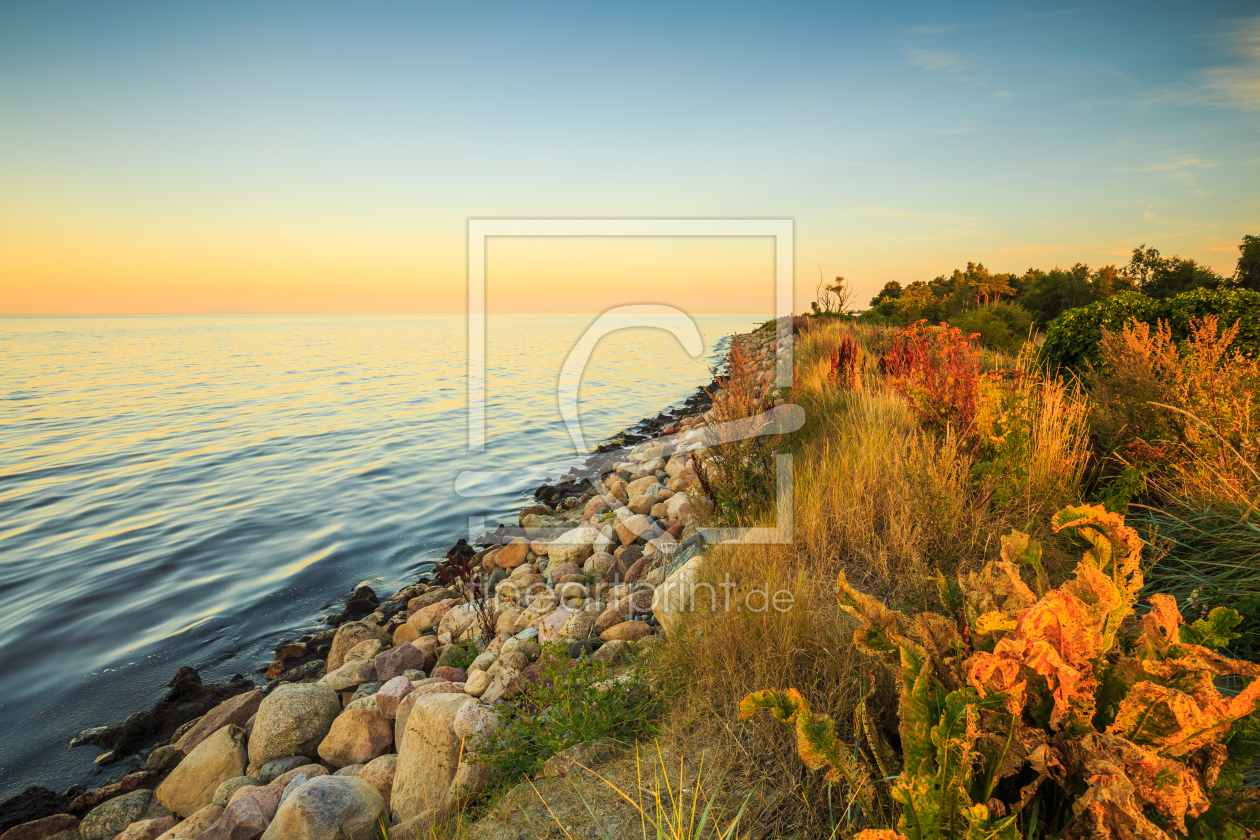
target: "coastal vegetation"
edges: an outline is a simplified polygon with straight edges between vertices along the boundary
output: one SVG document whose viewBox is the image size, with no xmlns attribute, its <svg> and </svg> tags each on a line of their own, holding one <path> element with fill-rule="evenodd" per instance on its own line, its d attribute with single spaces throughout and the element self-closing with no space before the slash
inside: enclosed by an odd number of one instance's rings
<svg viewBox="0 0 1260 840">
<path fill-rule="evenodd" d="M 383 603 L 357 589 L 336 629 L 278 649 L 265 687 L 223 702 L 152 750 L 138 790 L 135 823 L 161 823 L 178 837 L 287 836 L 344 800 L 345 836 L 426 837 L 910 838 L 1241 837 L 1260 831 L 1253 762 L 1260 746 L 1260 374 L 1255 237 L 1247 237 L 1233 278 L 1140 248 L 1127 268 L 995 276 L 976 263 L 937 283 L 885 289 L 869 314 L 852 318 L 836 308 L 839 281 L 816 311 L 736 337 L 713 385 L 646 438 L 593 457 L 590 473 L 540 488 L 514 527 L 453 547 L 438 569 Z M 212 747 L 235 776 L 192 790 Z M 776 535 L 738 544 L 703 538 L 734 525 Z M 800 409 L 805 423 L 789 432 L 773 418 Z M 776 376 L 791 347 L 791 387 Z"/>
</svg>

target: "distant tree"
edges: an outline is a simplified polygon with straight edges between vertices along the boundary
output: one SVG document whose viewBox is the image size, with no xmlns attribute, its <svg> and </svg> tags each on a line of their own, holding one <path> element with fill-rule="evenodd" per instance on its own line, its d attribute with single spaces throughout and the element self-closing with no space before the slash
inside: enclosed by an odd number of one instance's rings
<svg viewBox="0 0 1260 840">
<path fill-rule="evenodd" d="M 1238 247 L 1240 254 L 1233 280 L 1233 286 L 1238 289 L 1254 291 L 1260 291 L 1260 236 L 1244 235 L 1242 242 Z"/>
<path fill-rule="evenodd" d="M 1209 267 L 1199 265 L 1192 259 L 1184 259 L 1177 257 L 1162 257 L 1156 248 L 1145 248 L 1144 244 L 1134 249 L 1127 271 L 1140 292 L 1150 297 L 1162 299 L 1199 288 L 1216 289 L 1225 284 L 1224 279 Z"/>
<path fill-rule="evenodd" d="M 908 320 L 912 321 L 932 315 L 934 305 L 938 303 L 938 298 L 934 295 L 932 285 L 920 281 L 915 281 L 909 287 L 905 288 L 895 303 L 898 313 Z"/>
<path fill-rule="evenodd" d="M 1056 268 L 1048 272 L 1029 270 L 1034 276 L 1027 290 L 1019 300 L 1022 305 L 1033 313 L 1038 323 L 1044 325 L 1065 310 L 1086 305 L 1096 300 L 1096 290 L 1091 280 L 1089 267 L 1081 262 L 1066 270 Z"/>
<path fill-rule="evenodd" d="M 870 303 L 871 307 L 877 307 L 886 300 L 895 300 L 899 298 L 903 292 L 903 288 L 898 281 L 887 281 L 877 296 L 872 299 Z"/>
<path fill-rule="evenodd" d="M 850 282 L 842 276 L 837 276 L 834 282 L 828 285 L 822 276 L 822 269 L 820 265 L 819 270 L 820 281 L 816 289 L 816 300 L 810 304 L 812 311 L 816 314 L 832 314 L 843 313 L 852 307 L 856 294 Z"/>
</svg>

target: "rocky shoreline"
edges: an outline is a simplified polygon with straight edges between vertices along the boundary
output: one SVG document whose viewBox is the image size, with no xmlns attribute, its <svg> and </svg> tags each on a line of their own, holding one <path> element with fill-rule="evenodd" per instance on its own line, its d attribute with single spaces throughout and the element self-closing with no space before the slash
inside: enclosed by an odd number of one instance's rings
<svg viewBox="0 0 1260 840">
<path fill-rule="evenodd" d="M 696 515 L 709 505 L 696 470 L 705 470 L 712 399 L 723 399 L 719 379 L 689 397 L 678 411 L 655 416 L 605 443 L 560 481 L 538 487 L 514 526 L 503 524 L 469 543 L 461 538 L 435 567 L 384 601 L 366 585 L 355 590 L 327 629 L 278 645 L 263 687 L 240 675 L 206 686 L 192 668 L 181 668 L 161 701 L 117 726 L 84 730 L 71 743 L 102 748 L 97 764 L 123 763 L 135 769 L 115 782 L 89 791 L 32 788 L 0 805 L 0 840 L 249 840 L 370 838 L 391 824 L 390 838 L 410 837 L 485 785 L 486 770 L 472 759 L 480 736 L 497 724 L 494 705 L 528 690 L 543 643 L 567 643 L 570 655 L 609 662 L 645 655 L 682 607 L 685 587 L 706 543 Z M 765 384 L 774 376 L 774 344 L 791 340 L 762 329 L 735 338 Z"/>
</svg>

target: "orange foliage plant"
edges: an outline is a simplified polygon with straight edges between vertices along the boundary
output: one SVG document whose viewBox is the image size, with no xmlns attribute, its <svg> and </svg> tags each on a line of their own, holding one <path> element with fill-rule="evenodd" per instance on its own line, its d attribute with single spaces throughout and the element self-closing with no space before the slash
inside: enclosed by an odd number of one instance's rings
<svg viewBox="0 0 1260 840">
<path fill-rule="evenodd" d="M 1260 665 L 1229 659 L 1215 652 L 1232 638 L 1238 614 L 1218 607 L 1208 618 L 1185 626 L 1172 598 L 1155 594 L 1139 626 L 1133 612 L 1142 583 L 1139 536 L 1117 515 L 1097 506 L 1062 509 L 1051 521 L 1056 531 L 1073 530 L 1092 545 L 1068 582 L 1046 592 L 1038 544 L 1018 531 L 1002 538 L 1001 558 L 952 582 L 939 581 L 943 611 L 905 615 L 850 587 L 842 573 L 837 586 L 841 608 L 858 621 L 853 643 L 891 673 L 899 696 L 899 750 L 877 726 L 861 726 L 865 749 L 885 778 L 896 776 L 890 792 L 899 812 L 895 829 L 867 829 L 858 840 L 948 838 L 1096 837 L 1111 838 L 1228 837 L 1248 835 L 1256 824 L 1256 803 L 1243 792 L 1239 766 L 1254 754 L 1254 713 L 1260 702 Z M 874 803 L 879 784 L 863 752 L 841 744 L 828 717 L 811 713 L 798 691 L 753 692 L 741 703 L 741 718 L 764 708 L 796 728 L 799 752 L 807 764 L 849 784 L 865 808 Z M 1021 578 L 1021 566 L 1035 570 L 1032 588 Z M 1231 680 L 1239 691 L 1226 695 L 1219 686 Z M 867 825 L 881 823 L 879 814 L 867 813 Z"/>
</svg>

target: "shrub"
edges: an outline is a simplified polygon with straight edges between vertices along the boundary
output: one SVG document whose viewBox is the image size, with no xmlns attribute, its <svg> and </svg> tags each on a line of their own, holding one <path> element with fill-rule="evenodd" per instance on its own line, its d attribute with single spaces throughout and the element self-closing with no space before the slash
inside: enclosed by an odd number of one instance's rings
<svg viewBox="0 0 1260 840">
<path fill-rule="evenodd" d="M 1015 838 L 1039 836 L 1160 838 L 1193 831 L 1201 836 L 1240 836 L 1260 815 L 1256 801 L 1242 792 L 1242 773 L 1258 750 L 1254 713 L 1260 701 L 1260 665 L 1227 659 L 1214 651 L 1231 641 L 1238 614 L 1222 608 L 1186 626 L 1172 598 L 1155 594 L 1139 635 L 1128 639 L 1121 627 L 1130 620 L 1142 581 L 1139 537 L 1120 517 L 1097 506 L 1062 510 L 1053 520 L 1055 530 L 1073 529 L 1092 544 L 1070 582 L 1049 591 L 1038 573 L 1035 593 L 1021 578 L 1019 567 L 1040 568 L 1040 548 L 1024 534 L 1013 533 L 1002 539 L 1002 559 L 941 589 L 942 612 L 907 616 L 852 588 L 841 574 L 837 592 L 842 608 L 859 622 L 853 644 L 886 667 L 899 693 L 900 753 L 878 726 L 863 726 L 867 754 L 884 774 L 886 764 L 900 763 L 890 795 L 901 806 L 896 831 L 865 831 L 859 838 Z M 741 718 L 764 708 L 795 727 L 802 760 L 845 782 L 865 806 L 869 823 L 885 821 L 875 799 L 881 783 L 860 752 L 840 742 L 828 717 L 811 713 L 797 692 L 770 690 L 750 694 L 741 705 Z M 1217 687 L 1222 676 L 1248 680 L 1238 693 L 1227 697 Z"/>
<path fill-rule="evenodd" d="M 981 307 L 950 318 L 948 323 L 966 333 L 978 335 L 980 344 L 988 348 L 1012 354 L 1016 353 L 1028 338 L 1033 324 L 1032 315 L 1023 307 L 1013 302 L 999 302 L 989 306 Z"/>
<path fill-rule="evenodd" d="M 488 733 L 478 748 L 475 760 L 487 766 L 494 781 L 512 781 L 537 772 L 545 760 L 571 746 L 593 740 L 604 738 L 627 742 L 650 729 L 657 704 L 637 669 L 616 680 L 609 675 L 606 665 L 586 659 L 570 660 L 566 644 L 552 643 L 544 646 L 539 658 L 539 670 L 526 693 L 496 707 L 502 725 Z"/>
<path fill-rule="evenodd" d="M 775 452 L 781 445 L 781 436 L 773 434 L 753 434 L 760 430 L 761 414 L 772 405 L 772 383 L 763 380 L 754 362 L 745 352 L 742 341 L 732 341 L 726 374 L 717 379 L 719 388 L 712 396 L 711 420 L 705 437 L 711 441 L 706 466 L 696 465 L 704 491 L 713 502 L 716 516 L 729 521 L 765 508 L 773 497 Z"/>
<path fill-rule="evenodd" d="M 1100 361 L 1099 344 L 1105 331 L 1118 331 L 1132 320 L 1152 324 L 1161 317 L 1170 323 L 1174 340 L 1179 342 L 1189 337 L 1191 321 L 1215 314 L 1227 324 L 1240 323 L 1234 349 L 1253 354 L 1260 352 L 1260 292 L 1217 289 L 1197 289 L 1165 300 L 1157 300 L 1137 292 L 1124 292 L 1093 304 L 1064 312 L 1048 325 L 1043 349 L 1043 359 L 1048 366 L 1082 370 L 1089 364 L 1097 365 Z"/>
<path fill-rule="evenodd" d="M 1237 323 L 1221 332 L 1215 315 L 1191 321 L 1188 338 L 1180 349 L 1175 343 L 1168 323 L 1159 320 L 1153 329 L 1145 323 L 1130 323 L 1117 332 L 1106 332 L 1100 344 L 1103 366 L 1089 377 L 1096 400 L 1095 425 L 1105 442 L 1146 475 L 1165 496 L 1200 504 L 1216 499 L 1244 506 L 1260 492 L 1260 400 L 1255 396 L 1260 385 L 1260 362 L 1232 349 L 1240 329 Z"/>
<path fill-rule="evenodd" d="M 963 440 L 974 440 L 980 437 L 979 417 L 981 408 L 981 351 L 974 345 L 974 336 L 964 335 L 961 330 L 942 324 L 939 328 L 926 326 L 926 322 L 920 321 L 901 333 L 890 354 L 896 361 L 885 366 L 905 370 L 904 374 L 894 376 L 891 382 L 893 388 L 908 400 L 926 426 L 943 431 L 951 430 Z"/>
<path fill-rule="evenodd" d="M 841 387 L 850 390 L 861 390 L 865 371 L 865 357 L 851 335 L 846 335 L 836 347 L 832 354 L 830 375 L 833 381 Z"/>
</svg>

